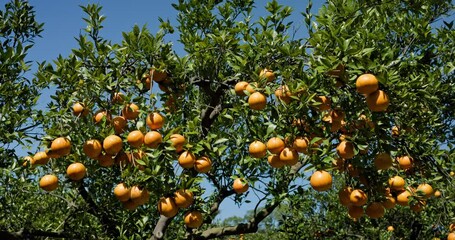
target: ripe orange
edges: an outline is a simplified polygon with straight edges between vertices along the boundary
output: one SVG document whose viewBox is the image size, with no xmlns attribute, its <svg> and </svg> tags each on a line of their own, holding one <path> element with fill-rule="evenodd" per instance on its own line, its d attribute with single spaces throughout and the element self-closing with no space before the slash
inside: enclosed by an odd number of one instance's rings
<svg viewBox="0 0 455 240">
<path fill-rule="evenodd" d="M 391 232 L 394 231 L 394 227 L 392 226 L 388 226 L 387 229 L 387 231 Z"/>
<path fill-rule="evenodd" d="M 350 197 L 351 204 L 355 206 L 361 206 L 365 205 L 368 199 L 368 198 L 367 194 L 363 191 L 359 189 L 356 189 L 351 192 Z"/>
<path fill-rule="evenodd" d="M 121 116 L 115 116 L 117 117 L 113 118 L 112 122 L 114 129 L 114 130 L 116 134 L 120 134 L 124 132 L 127 125 L 127 121 L 125 117 Z"/>
<path fill-rule="evenodd" d="M 123 146 L 123 144 L 122 140 L 119 136 L 115 135 L 110 135 L 103 140 L 103 148 L 107 154 L 115 155 L 119 152 L 120 152 Z"/>
<path fill-rule="evenodd" d="M 194 164 L 196 160 L 196 158 L 193 153 L 192 153 L 188 151 L 183 151 L 185 152 L 181 153 L 178 159 L 178 163 L 179 163 L 181 167 L 188 169 L 193 168 Z"/>
<path fill-rule="evenodd" d="M 246 94 L 244 92 L 249 84 L 250 83 L 243 81 L 238 82 L 235 86 L 235 91 L 236 95 L 241 96 L 245 96 Z"/>
<path fill-rule="evenodd" d="M 336 149 L 339 156 L 345 159 L 350 159 L 354 157 L 354 146 L 352 142 L 345 141 L 341 141 L 337 147 Z"/>
<path fill-rule="evenodd" d="M 98 162 L 100 166 L 105 167 L 110 167 L 110 166 L 114 165 L 114 160 L 112 155 L 108 154 L 100 154 L 102 155 L 98 156 Z"/>
<path fill-rule="evenodd" d="M 119 92 L 115 92 L 112 97 L 112 100 L 111 100 L 113 104 L 114 104 L 118 103 L 123 104 L 123 103 L 125 99 L 125 95 L 123 93 Z"/>
<path fill-rule="evenodd" d="M 31 164 L 35 164 L 42 165 L 47 164 L 47 163 L 49 160 L 50 159 L 46 152 L 42 151 L 41 152 L 37 152 L 33 157 L 33 163 Z"/>
<path fill-rule="evenodd" d="M 203 156 L 201 157 L 195 161 L 194 165 L 194 169 L 199 173 L 206 173 L 210 171 L 212 166 L 212 163 L 210 159 L 206 156 Z"/>
<path fill-rule="evenodd" d="M 68 176 L 71 180 L 77 181 L 83 179 L 86 173 L 86 167 L 81 163 L 73 163 L 68 166 L 66 171 Z"/>
<path fill-rule="evenodd" d="M 269 139 L 266 145 L 268 150 L 273 154 L 278 154 L 285 148 L 285 144 L 283 140 L 281 138 L 277 137 L 273 137 Z"/>
<path fill-rule="evenodd" d="M 84 143 L 83 148 L 84 153 L 89 157 L 93 159 L 97 159 L 100 154 L 101 154 L 102 148 L 100 141 L 99 141 L 95 139 L 90 139 L 92 140 L 88 140 Z"/>
<path fill-rule="evenodd" d="M 133 103 L 128 103 L 130 104 L 125 105 L 123 109 L 122 110 L 122 114 L 125 118 L 129 120 L 133 120 L 137 118 L 140 112 L 139 111 L 139 106 Z"/>
<path fill-rule="evenodd" d="M 329 190 L 332 186 L 332 176 L 327 172 L 323 170 L 317 170 L 319 171 L 315 171 L 310 178 L 310 184 L 314 190 L 319 191 L 324 191 Z"/>
<path fill-rule="evenodd" d="M 282 162 L 289 166 L 293 166 L 294 165 L 298 162 L 299 158 L 298 152 L 294 149 L 289 147 L 285 147 L 280 153 L 279 157 L 281 162 Z"/>
<path fill-rule="evenodd" d="M 363 208 L 364 207 L 358 206 L 354 206 L 352 205 L 348 207 L 348 214 L 351 218 L 355 218 L 356 219 L 362 217 L 364 213 Z"/>
<path fill-rule="evenodd" d="M 412 167 L 412 158 L 406 155 L 404 156 L 398 157 L 397 159 L 399 164 L 402 169 L 408 169 Z"/>
<path fill-rule="evenodd" d="M 192 192 L 186 189 L 178 189 L 174 194 L 174 201 L 177 207 L 182 208 L 188 208 L 194 201 L 194 196 Z"/>
<path fill-rule="evenodd" d="M 293 147 L 297 152 L 302 153 L 308 153 L 309 141 L 307 137 L 302 137 L 300 136 L 295 138 L 293 143 Z"/>
<path fill-rule="evenodd" d="M 121 183 L 117 184 L 113 191 L 115 196 L 119 201 L 124 202 L 129 200 L 130 198 L 131 193 L 131 189 L 127 187 L 125 183 Z"/>
<path fill-rule="evenodd" d="M 258 88 L 257 82 L 253 82 L 251 83 L 250 83 L 247 85 L 245 90 L 251 94 L 255 93 L 257 88 Z"/>
<path fill-rule="evenodd" d="M 69 139 L 63 137 L 59 137 L 55 139 L 54 139 L 51 144 L 51 152 L 57 156 L 58 157 L 64 156 L 69 154 L 71 150 L 71 143 L 69 140 Z"/>
<path fill-rule="evenodd" d="M 146 204 L 149 200 L 150 196 L 149 192 L 146 188 L 142 188 L 138 186 L 132 186 L 130 190 L 130 199 L 131 201 L 137 203 L 135 204 L 141 205 Z"/>
<path fill-rule="evenodd" d="M 168 76 L 166 72 L 164 71 L 159 71 L 154 68 L 151 68 L 149 74 L 150 72 L 150 77 L 156 82 L 160 82 L 164 81 L 167 77 Z"/>
<path fill-rule="evenodd" d="M 267 100 L 265 95 L 259 92 L 254 92 L 254 93 L 250 95 L 248 99 L 248 103 L 251 109 L 256 110 L 262 110 L 266 107 L 267 103 Z"/>
<path fill-rule="evenodd" d="M 352 193 L 353 189 L 350 187 L 345 187 L 341 189 L 340 189 L 338 193 L 339 200 L 342 205 L 345 206 L 351 206 L 350 195 Z"/>
<path fill-rule="evenodd" d="M 198 228 L 202 225 L 203 221 L 203 217 L 201 213 L 198 211 L 193 211 L 189 212 L 184 215 L 184 219 L 185 225 L 189 228 Z"/>
<path fill-rule="evenodd" d="M 89 112 L 89 110 L 85 108 L 84 104 L 77 102 L 72 106 L 73 111 L 73 115 L 78 116 L 87 116 Z"/>
<path fill-rule="evenodd" d="M 367 215 L 372 219 L 377 219 L 383 217 L 385 213 L 385 210 L 382 204 L 378 202 L 373 202 L 369 204 L 365 210 L 366 215 Z"/>
<path fill-rule="evenodd" d="M 386 209 L 391 209 L 395 207 L 396 203 L 396 199 L 391 195 L 390 195 L 388 196 L 387 196 L 385 200 L 382 203 L 383 207 Z"/>
<path fill-rule="evenodd" d="M 178 212 L 178 208 L 175 203 L 174 199 L 170 197 L 165 197 L 167 198 L 161 197 L 158 203 L 158 210 L 160 214 L 166 217 L 170 218 L 175 216 Z"/>
<path fill-rule="evenodd" d="M 329 97 L 325 96 L 317 96 L 315 99 L 315 101 L 320 105 L 317 105 L 318 110 L 321 111 L 329 110 L 331 106 L 331 101 Z"/>
<path fill-rule="evenodd" d="M 147 133 L 146 134 L 144 137 L 144 145 L 145 145 L 150 148 L 155 149 L 162 143 L 162 136 L 159 132 L 155 131 L 151 131 Z"/>
<path fill-rule="evenodd" d="M 434 196 L 437 198 L 441 197 L 442 194 L 441 193 L 439 190 L 437 190 L 434 192 Z"/>
<path fill-rule="evenodd" d="M 39 186 L 44 190 L 49 192 L 55 190 L 58 186 L 58 178 L 54 175 L 45 175 L 40 179 Z"/>
<path fill-rule="evenodd" d="M 425 198 L 430 198 L 433 194 L 433 190 L 432 186 L 426 183 L 422 183 L 424 184 L 420 184 L 417 188 L 417 191 L 421 191 L 423 193 Z"/>
<path fill-rule="evenodd" d="M 272 155 L 268 156 L 268 162 L 271 167 L 276 168 L 280 168 L 286 165 L 282 160 L 281 162 L 279 155 Z"/>
<path fill-rule="evenodd" d="M 290 91 L 288 86 L 286 85 L 282 85 L 278 87 L 278 88 L 275 92 L 275 94 L 276 98 L 286 103 L 290 103 L 292 99 L 291 97 L 292 95 Z"/>
<path fill-rule="evenodd" d="M 397 194 L 397 198 L 396 199 L 398 204 L 402 206 L 408 206 L 409 204 L 409 199 L 408 199 L 412 194 L 407 190 L 403 190 Z"/>
<path fill-rule="evenodd" d="M 172 134 L 170 137 L 171 145 L 175 148 L 177 153 L 181 152 L 183 149 L 183 147 L 186 142 L 186 141 L 185 137 L 179 134 Z"/>
<path fill-rule="evenodd" d="M 367 105 L 370 110 L 374 112 L 379 112 L 386 111 L 390 103 L 388 96 L 385 92 L 381 90 L 378 90 L 368 95 L 366 98 Z"/>
<path fill-rule="evenodd" d="M 234 180 L 233 185 L 233 190 L 238 194 L 240 194 L 246 192 L 249 188 L 248 182 L 242 178 L 238 178 Z"/>
<path fill-rule="evenodd" d="M 374 164 L 377 170 L 384 170 L 389 169 L 392 165 L 393 161 L 391 157 L 388 153 L 381 153 L 377 155 L 376 156 L 374 159 Z"/>
<path fill-rule="evenodd" d="M 402 177 L 398 176 L 394 176 L 388 180 L 389 185 L 392 190 L 403 190 L 405 185 L 405 181 Z"/>
<path fill-rule="evenodd" d="M 105 118 L 108 123 L 111 119 L 111 117 L 110 113 L 109 113 L 105 110 L 100 110 L 96 112 L 93 118 L 95 123 L 97 124 L 101 122 Z"/>
<path fill-rule="evenodd" d="M 378 90 L 378 83 L 379 83 L 377 79 L 374 75 L 370 74 L 363 74 L 359 76 L 356 81 L 356 88 L 359 93 L 367 95 L 372 93 Z"/>
<path fill-rule="evenodd" d="M 142 146 L 144 142 L 144 136 L 142 132 L 138 130 L 133 130 L 135 131 L 130 132 L 127 137 L 127 141 L 131 147 L 138 148 Z"/>
<path fill-rule="evenodd" d="M 455 233 L 453 232 L 451 233 L 449 233 L 447 237 L 447 240 L 455 240 Z"/>
<path fill-rule="evenodd" d="M 259 73 L 259 77 L 262 78 L 266 78 L 267 80 L 267 82 L 271 82 L 275 80 L 275 75 L 272 70 L 270 70 L 266 68 L 265 68 Z"/>
<path fill-rule="evenodd" d="M 256 140 L 257 141 L 252 142 L 249 146 L 249 153 L 252 157 L 257 158 L 261 158 L 265 156 L 267 152 L 265 144 L 261 142 Z"/>
<path fill-rule="evenodd" d="M 146 123 L 149 128 L 153 130 L 156 130 L 161 128 L 164 126 L 165 120 L 163 116 L 159 113 L 158 112 L 149 113 L 146 119 Z"/>
</svg>

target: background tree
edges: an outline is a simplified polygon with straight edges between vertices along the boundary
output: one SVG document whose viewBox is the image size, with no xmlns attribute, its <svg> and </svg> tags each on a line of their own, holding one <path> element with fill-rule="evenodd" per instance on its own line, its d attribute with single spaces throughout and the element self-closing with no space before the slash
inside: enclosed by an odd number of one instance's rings
<svg viewBox="0 0 455 240">
<path fill-rule="evenodd" d="M 293 10 L 273 0 L 265 5 L 269 15 L 252 20 L 254 1 L 180 1 L 172 5 L 178 12 L 178 30 L 186 55 L 178 56 L 163 38 L 176 29 L 166 21 L 161 20 L 161 30 L 153 35 L 144 27 L 135 27 L 123 36 L 122 43 L 114 43 L 102 37 L 101 7 L 94 5 L 85 6 L 87 28 L 77 38 L 79 45 L 68 58 L 60 57 L 52 64 L 40 64 L 37 75 L 38 86 L 54 85 L 57 89 L 42 121 L 45 134 L 40 148 L 25 171 L 35 183 L 39 178 L 42 189 L 55 190 L 48 194 L 39 191 L 38 196 L 50 198 L 46 202 L 56 201 L 53 221 L 46 220 L 46 229 L 61 236 L 83 238 L 172 238 L 205 239 L 258 232 L 263 221 L 283 204 L 290 210 L 282 216 L 279 237 L 336 238 L 340 236 L 389 236 L 382 227 L 409 217 L 410 210 L 429 214 L 421 219 L 413 215 L 416 225 L 397 230 L 397 236 L 423 237 L 432 236 L 428 224 L 437 215 L 442 236 L 449 232 L 448 225 L 453 217 L 453 183 L 449 171 L 453 168 L 454 90 L 453 69 L 453 23 L 444 20 L 453 10 L 452 4 L 438 0 L 369 2 L 330 0 L 313 17 L 310 3 L 302 14 L 310 37 L 303 39 L 296 39 L 292 22 L 286 21 Z M 247 222 L 232 222 L 231 227 L 214 223 L 221 202 L 232 196 L 240 205 L 248 194 L 255 194 L 259 199 Z M 333 201 L 339 190 L 348 191 L 348 200 L 339 198 L 348 210 Z M 433 191 L 418 186 L 425 183 L 443 192 L 443 198 L 433 199 Z M 387 200 L 401 202 L 382 217 Z M 388 180 L 396 174 L 404 179 L 404 187 Z M 42 182 L 45 173 L 58 177 L 58 182 Z M 84 168 L 71 169 L 70 175 L 66 172 L 69 164 L 82 163 Z M 311 173 L 310 184 L 318 193 L 304 184 Z M 345 222 L 348 214 L 357 221 Z M 7 231 L 17 231 L 18 227 L 12 225 Z M 301 226 L 309 219 L 313 220 L 309 226 Z M 446 215 L 432 209 L 445 209 Z"/>
</svg>

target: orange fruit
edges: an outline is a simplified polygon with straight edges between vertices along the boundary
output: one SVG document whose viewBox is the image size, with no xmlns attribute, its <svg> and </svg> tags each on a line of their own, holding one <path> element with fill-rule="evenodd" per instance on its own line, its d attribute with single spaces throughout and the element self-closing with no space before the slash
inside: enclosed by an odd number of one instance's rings
<svg viewBox="0 0 455 240">
<path fill-rule="evenodd" d="M 398 127 L 397 126 L 393 126 L 391 130 L 392 137 L 398 137 L 400 135 L 400 131 Z"/>
<path fill-rule="evenodd" d="M 184 219 L 185 225 L 189 228 L 199 228 L 203 223 L 203 218 L 202 214 L 198 211 L 190 211 L 192 212 L 188 212 L 184 215 Z"/>
<path fill-rule="evenodd" d="M 41 188 L 44 190 L 49 192 L 55 190 L 58 186 L 58 178 L 54 175 L 45 175 L 40 179 L 39 184 L 40 188 Z"/>
<path fill-rule="evenodd" d="M 442 194 L 441 193 L 439 190 L 437 190 L 434 192 L 434 196 L 437 198 L 441 197 Z"/>
<path fill-rule="evenodd" d="M 146 188 L 142 188 L 138 186 L 132 186 L 130 190 L 130 199 L 131 201 L 137 203 L 135 204 L 141 205 L 146 204 L 149 200 L 150 196 L 149 192 Z"/>
<path fill-rule="evenodd" d="M 81 163 L 73 163 L 68 166 L 66 171 L 68 176 L 71 180 L 77 181 L 83 179 L 86 173 L 86 167 Z"/>
<path fill-rule="evenodd" d="M 434 190 L 433 190 L 432 186 L 426 183 L 422 183 L 424 184 L 420 184 L 417 188 L 417 191 L 421 191 L 424 195 L 425 198 L 430 198 L 433 194 Z"/>
<path fill-rule="evenodd" d="M 162 136 L 159 132 L 155 131 L 150 131 L 149 133 L 148 131 L 144 137 L 144 145 L 145 145 L 150 148 L 154 149 L 158 148 L 159 144 L 163 143 L 162 142 Z"/>
<path fill-rule="evenodd" d="M 168 76 L 166 72 L 165 71 L 161 71 L 154 69 L 156 68 L 151 68 L 149 74 L 150 72 L 150 77 L 156 82 L 160 82 L 164 81 L 167 77 Z"/>
<path fill-rule="evenodd" d="M 278 154 L 285 148 L 285 144 L 283 140 L 281 138 L 277 137 L 273 137 L 269 139 L 266 145 L 268 150 L 273 154 Z"/>
<path fill-rule="evenodd" d="M 117 184 L 113 191 L 115 196 L 119 201 L 124 202 L 129 200 L 131 195 L 131 189 L 127 187 L 125 183 L 120 183 L 118 184 Z"/>
<path fill-rule="evenodd" d="M 29 156 L 27 156 L 23 158 L 23 162 L 22 166 L 25 167 L 27 167 L 27 165 L 31 165 L 35 164 L 33 157 Z"/>
<path fill-rule="evenodd" d="M 114 160 L 112 155 L 108 154 L 101 154 L 98 158 L 98 162 L 100 166 L 105 167 L 109 167 L 113 165 L 114 165 Z"/>
<path fill-rule="evenodd" d="M 249 188 L 248 182 L 242 178 L 238 178 L 234 180 L 233 185 L 233 190 L 238 194 L 240 194 L 246 192 Z"/>
<path fill-rule="evenodd" d="M 125 95 L 123 93 L 119 92 L 115 92 L 112 97 L 112 100 L 111 100 L 113 104 L 119 103 L 121 104 L 123 103 L 125 99 Z"/>
<path fill-rule="evenodd" d="M 368 95 L 366 98 L 367 105 L 370 110 L 374 112 L 379 112 L 386 111 L 390 103 L 388 95 L 383 91 L 382 90 L 378 90 Z"/>
<path fill-rule="evenodd" d="M 259 141 L 253 141 L 249 146 L 249 153 L 252 157 L 257 158 L 261 158 L 265 156 L 267 152 L 265 144 Z"/>
<path fill-rule="evenodd" d="M 114 129 L 114 130 L 116 134 L 120 134 L 124 132 L 126 128 L 127 124 L 127 121 L 125 117 L 121 116 L 115 116 L 117 117 L 113 118 L 112 122 Z"/>
<path fill-rule="evenodd" d="M 122 110 L 122 114 L 125 118 L 129 120 L 133 120 L 137 118 L 140 112 L 139 111 L 139 106 L 133 103 L 128 103 L 130 104 L 125 105 L 123 109 Z"/>
<path fill-rule="evenodd" d="M 295 138 L 293 143 L 293 147 L 297 152 L 302 153 L 308 153 L 309 141 L 307 137 L 303 137 L 299 136 Z"/>
<path fill-rule="evenodd" d="M 105 110 L 100 110 L 96 112 L 93 118 L 95 123 L 97 124 L 101 122 L 105 118 L 108 123 L 111 119 L 111 115 Z"/>
<path fill-rule="evenodd" d="M 84 104 L 77 102 L 72 106 L 73 111 L 73 115 L 78 116 L 87 116 L 89 112 L 89 110 L 85 108 Z"/>
<path fill-rule="evenodd" d="M 287 164 L 282 161 L 281 162 L 279 155 L 269 155 L 267 159 L 270 166 L 274 168 L 281 168 Z"/>
<path fill-rule="evenodd" d="M 188 169 L 193 168 L 194 164 L 196 160 L 196 157 L 192 153 L 188 151 L 183 151 L 185 152 L 181 153 L 178 159 L 178 163 L 179 163 L 181 167 Z"/>
<path fill-rule="evenodd" d="M 385 213 L 385 210 L 382 204 L 378 202 L 372 202 L 366 207 L 365 211 L 366 215 L 370 217 L 372 219 L 377 219 L 383 217 Z"/>
<path fill-rule="evenodd" d="M 171 145 L 175 148 L 178 153 L 182 151 L 183 149 L 183 147 L 186 142 L 186 141 L 185 137 L 179 134 L 172 134 L 170 137 Z"/>
<path fill-rule="evenodd" d="M 276 98 L 286 103 L 290 103 L 292 99 L 291 97 L 292 95 L 290 91 L 288 86 L 286 85 L 282 85 L 280 86 L 279 86 L 277 90 L 276 90 L 274 94 L 275 94 Z"/>
<path fill-rule="evenodd" d="M 93 159 L 97 159 L 99 155 L 100 155 L 102 151 L 102 147 L 100 141 L 99 141 L 95 139 L 90 139 L 92 140 L 88 140 L 84 143 L 83 148 L 84 153 L 89 157 Z"/>
<path fill-rule="evenodd" d="M 340 189 L 338 193 L 339 200 L 342 205 L 345 206 L 351 206 L 350 195 L 352 193 L 353 189 L 350 187 L 345 187 L 341 189 Z"/>
<path fill-rule="evenodd" d="M 356 88 L 359 93 L 367 95 L 372 93 L 378 90 L 378 83 L 379 83 L 377 79 L 374 75 L 370 74 L 363 74 L 359 76 L 356 81 Z"/>
<path fill-rule="evenodd" d="M 451 233 L 449 233 L 447 237 L 447 240 L 455 240 L 455 233 L 453 232 Z"/>
<path fill-rule="evenodd" d="M 158 112 L 149 113 L 146 119 L 146 123 L 149 128 L 153 130 L 156 130 L 161 128 L 164 126 L 165 120 L 163 116 L 159 113 Z"/>
<path fill-rule="evenodd" d="M 175 203 L 174 199 L 170 197 L 161 197 L 158 203 L 158 210 L 160 214 L 166 217 L 170 218 L 175 216 L 178 212 L 178 208 Z"/>
<path fill-rule="evenodd" d="M 358 206 L 354 206 L 352 205 L 348 207 L 348 214 L 351 218 L 355 218 L 356 219 L 362 217 L 364 213 L 363 208 L 364 207 Z"/>
<path fill-rule="evenodd" d="M 60 156 L 64 156 L 69 154 L 71 150 L 71 143 L 67 138 L 61 137 L 57 137 L 59 138 L 54 139 L 51 144 L 51 152 L 56 155 L 60 157 Z"/>
<path fill-rule="evenodd" d="M 246 96 L 245 92 L 244 92 L 249 84 L 248 82 L 242 81 L 240 82 L 238 82 L 235 86 L 234 90 L 235 90 L 236 95 L 241 96 Z"/>
<path fill-rule="evenodd" d="M 367 194 L 363 191 L 359 189 L 356 189 L 351 192 L 350 197 L 351 204 L 355 206 L 361 206 L 365 205 L 368 199 L 368 198 Z"/>
<path fill-rule="evenodd" d="M 115 135 L 110 135 L 103 140 L 103 148 L 107 154 L 115 155 L 119 152 L 120 152 L 123 146 L 123 144 L 122 140 L 119 136 Z"/>
<path fill-rule="evenodd" d="M 42 165 L 47 164 L 50 158 L 47 154 L 46 152 L 42 151 L 41 152 L 37 152 L 33 157 L 33 163 L 31 164 L 35 164 Z"/>
<path fill-rule="evenodd" d="M 392 226 L 388 226 L 387 229 L 387 231 L 391 232 L 394 231 L 394 227 Z"/>
<path fill-rule="evenodd" d="M 397 159 L 399 164 L 402 169 L 410 169 L 412 166 L 412 158 L 408 156 L 405 155 L 405 156 L 398 157 Z"/>
<path fill-rule="evenodd" d="M 267 82 L 271 82 L 275 80 L 275 75 L 272 70 L 270 70 L 266 68 L 265 68 L 259 73 L 259 77 L 262 79 L 263 78 L 267 79 Z"/>
<path fill-rule="evenodd" d="M 318 103 L 317 107 L 319 111 L 322 111 L 329 110 L 331 106 L 331 101 L 329 97 L 325 96 L 317 96 L 314 100 Z"/>
<path fill-rule="evenodd" d="M 289 166 L 293 166 L 294 165 L 298 162 L 299 158 L 298 152 L 294 149 L 289 147 L 285 147 L 280 153 L 279 157 L 281 162 L 282 162 Z"/>
<path fill-rule="evenodd" d="M 259 92 L 255 92 L 249 96 L 248 101 L 249 107 L 254 110 L 262 110 L 266 107 L 267 103 L 267 100 L 265 95 Z"/>
<path fill-rule="evenodd" d="M 374 164 L 377 170 L 384 170 L 389 169 L 392 165 L 393 161 L 391 157 L 388 153 L 379 153 L 381 154 L 376 155 L 374 159 Z"/>
<path fill-rule="evenodd" d="M 245 90 L 251 94 L 255 93 L 257 88 L 258 88 L 258 86 L 256 82 L 251 82 L 253 83 L 250 83 L 247 85 Z"/>
<path fill-rule="evenodd" d="M 133 130 L 135 131 L 130 132 L 127 137 L 127 141 L 131 147 L 138 148 L 142 146 L 144 142 L 144 136 L 142 132 L 138 130 Z"/>
<path fill-rule="evenodd" d="M 345 159 L 350 159 L 354 157 L 354 146 L 352 142 L 345 141 L 341 141 L 337 147 L 336 149 L 339 156 Z"/>
<path fill-rule="evenodd" d="M 317 170 L 319 171 L 315 171 L 310 178 L 310 184 L 314 190 L 315 189 L 317 191 L 324 191 L 329 190 L 332 186 L 332 176 L 327 172 L 323 170 Z"/>
<path fill-rule="evenodd" d="M 386 209 L 391 209 L 395 207 L 396 203 L 396 199 L 391 195 L 390 195 L 388 196 L 387 196 L 385 200 L 382 203 L 383 207 Z"/>
<path fill-rule="evenodd" d="M 182 208 L 188 208 L 194 201 L 194 196 L 192 192 L 186 189 L 178 189 L 174 194 L 174 201 L 177 207 Z"/>
<path fill-rule="evenodd" d="M 403 190 L 405 185 L 405 181 L 402 177 L 398 176 L 394 176 L 388 180 L 389 185 L 392 190 Z"/>
<path fill-rule="evenodd" d="M 210 158 L 206 157 L 207 156 L 203 156 L 201 157 L 195 161 L 194 165 L 194 169 L 199 173 L 206 173 L 210 171 L 212 166 L 212 162 L 211 162 Z"/>
<path fill-rule="evenodd" d="M 402 206 L 408 206 L 409 204 L 409 199 L 408 199 L 412 194 L 407 190 L 403 190 L 397 194 L 396 200 L 397 204 L 401 205 Z"/>
<path fill-rule="evenodd" d="M 454 232 L 455 230 L 455 223 L 453 223 L 449 225 L 449 231 Z"/>
</svg>

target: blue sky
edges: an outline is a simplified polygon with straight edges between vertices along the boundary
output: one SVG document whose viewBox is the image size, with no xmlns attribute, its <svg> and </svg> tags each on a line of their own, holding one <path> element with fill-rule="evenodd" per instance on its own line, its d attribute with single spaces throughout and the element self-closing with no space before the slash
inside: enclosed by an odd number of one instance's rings
<svg viewBox="0 0 455 240">
<path fill-rule="evenodd" d="M 89 3 L 97 3 L 103 6 L 102 14 L 107 17 L 104 23 L 104 28 L 100 34 L 106 39 L 109 39 L 114 42 L 121 42 L 121 33 L 130 31 L 135 24 L 142 26 L 146 24 L 152 33 L 157 32 L 159 24 L 158 17 L 165 19 L 169 19 L 174 26 L 177 24 L 176 20 L 177 11 L 172 8 L 171 3 L 176 1 L 160 0 L 152 0 L 112 1 L 106 0 L 94 1 L 30 0 L 30 4 L 35 7 L 36 15 L 38 21 L 44 23 L 44 30 L 41 38 L 36 39 L 35 45 L 30 51 L 28 59 L 35 62 L 47 61 L 51 62 L 60 55 L 66 57 L 71 53 L 71 49 L 77 47 L 77 43 L 74 38 L 82 32 L 85 27 L 84 21 L 82 19 L 85 15 L 79 5 L 85 5 Z M 231 216 L 242 216 L 248 210 L 253 209 L 257 201 L 257 197 L 251 192 L 248 198 L 252 203 L 242 205 L 240 209 L 231 199 L 227 199 L 220 207 L 221 212 L 218 218 L 222 219 Z M 294 9 L 293 15 L 289 19 L 297 26 L 301 26 L 298 38 L 306 35 L 303 25 L 303 18 L 300 13 L 304 11 L 307 5 L 307 0 L 279 0 L 279 4 L 290 6 Z M 177 41 L 179 32 L 175 32 L 166 39 L 174 43 L 174 50 L 179 54 L 184 54 L 182 48 Z M 266 13 L 264 7 L 267 1 L 261 0 L 256 2 L 256 8 L 253 14 L 255 18 L 259 17 Z M 39 107 L 45 107 L 52 90 L 46 90 L 41 97 Z M 321 5 L 321 1 L 314 1 L 313 11 L 316 11 Z"/>
</svg>

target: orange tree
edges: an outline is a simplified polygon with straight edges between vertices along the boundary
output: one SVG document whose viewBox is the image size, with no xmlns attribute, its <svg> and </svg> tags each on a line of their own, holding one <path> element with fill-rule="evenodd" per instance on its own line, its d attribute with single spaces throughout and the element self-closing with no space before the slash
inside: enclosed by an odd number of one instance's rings
<svg viewBox="0 0 455 240">
<path fill-rule="evenodd" d="M 186 54 L 179 57 L 164 37 L 175 30 L 168 21 L 161 21 L 161 30 L 153 35 L 145 28 L 135 27 L 123 36 L 121 43 L 114 43 L 102 37 L 102 8 L 94 4 L 82 8 L 87 14 L 85 32 L 76 38 L 80 46 L 68 57 L 60 57 L 52 64 L 41 64 L 35 78 L 42 86 L 53 85 L 55 92 L 41 121 L 45 132 L 41 146 L 27 161 L 23 170 L 41 190 L 38 196 L 47 195 L 59 203 L 45 230 L 60 236 L 108 238 L 172 238 L 205 239 L 256 232 L 260 223 L 284 202 L 297 203 L 290 206 L 292 210 L 322 211 L 323 206 L 310 209 L 300 208 L 299 199 L 304 199 L 308 190 L 304 180 L 309 180 L 311 191 L 317 191 L 320 196 L 336 191 L 332 185 L 335 180 L 340 190 L 340 203 L 346 207 L 338 216 L 349 216 L 364 224 L 363 215 L 376 221 L 398 210 L 431 211 L 435 190 L 443 191 L 443 199 L 453 199 L 453 185 L 449 170 L 454 168 L 453 156 L 454 102 L 453 30 L 448 15 L 454 13 L 452 4 L 438 0 L 369 2 L 333 0 L 327 2 L 313 17 L 310 3 L 302 14 L 309 38 L 299 39 L 291 31 L 303 31 L 287 20 L 292 10 L 273 1 L 266 4 L 267 16 L 251 19 L 254 1 L 182 1 L 171 5 L 179 12 L 177 29 Z M 248 194 L 257 194 L 258 204 L 248 221 L 230 226 L 217 226 L 212 224 L 222 202 L 231 196 L 240 205 Z M 453 221 L 453 210 L 447 214 L 432 211 L 443 225 Z M 440 199 L 439 206 L 454 207 Z M 293 229 L 285 221 L 283 230 Z"/>
</svg>

